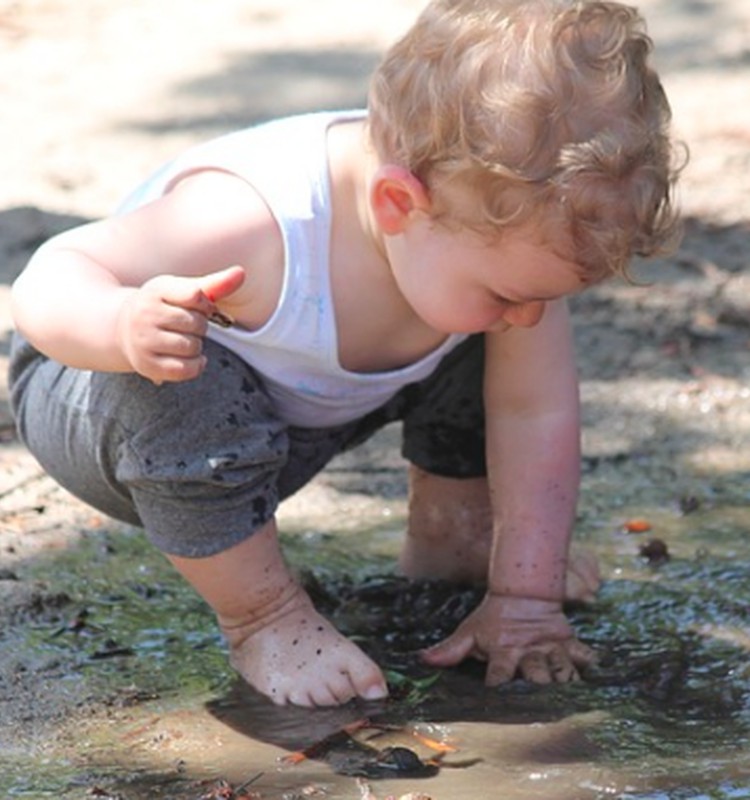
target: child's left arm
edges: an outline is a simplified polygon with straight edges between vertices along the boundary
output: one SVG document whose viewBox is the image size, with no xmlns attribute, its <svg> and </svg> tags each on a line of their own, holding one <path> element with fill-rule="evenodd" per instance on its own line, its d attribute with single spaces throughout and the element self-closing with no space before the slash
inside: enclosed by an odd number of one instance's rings
<svg viewBox="0 0 750 800">
<path fill-rule="evenodd" d="M 486 334 L 485 397 L 488 473 L 494 521 L 494 538 L 488 576 L 488 592 L 481 605 L 461 624 L 455 633 L 426 653 L 426 660 L 435 665 L 450 665 L 472 655 L 488 662 L 486 681 L 490 686 L 512 679 L 516 673 L 536 682 L 564 681 L 576 678 L 578 668 L 592 661 L 592 651 L 577 640 L 562 611 L 569 544 L 575 517 L 580 473 L 579 415 L 578 385 L 570 323 L 565 300 L 549 302 L 543 318 L 535 328 L 515 328 L 503 334 Z"/>
</svg>

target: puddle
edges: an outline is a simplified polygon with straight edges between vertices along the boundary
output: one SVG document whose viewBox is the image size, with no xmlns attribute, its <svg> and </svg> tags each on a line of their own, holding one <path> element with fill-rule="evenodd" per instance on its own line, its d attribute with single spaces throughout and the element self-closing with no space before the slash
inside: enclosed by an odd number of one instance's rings
<svg viewBox="0 0 750 800">
<path fill-rule="evenodd" d="M 608 579 L 595 606 L 570 610 L 582 638 L 600 652 L 600 662 L 580 684 L 548 688 L 517 683 L 488 692 L 476 663 L 439 673 L 421 667 L 414 651 L 440 638 L 478 601 L 474 590 L 450 591 L 438 583 L 408 583 L 390 574 L 395 530 L 402 521 L 390 518 L 387 526 L 348 532 L 357 542 L 355 557 L 340 536 L 306 535 L 286 539 L 289 555 L 320 605 L 346 633 L 357 638 L 388 670 L 394 692 L 389 702 L 315 711 L 275 707 L 235 681 L 211 616 L 198 598 L 137 534 L 96 532 L 82 546 L 25 566 L 23 580 L 43 576 L 58 604 L 45 609 L 43 597 L 29 624 L 16 626 L 2 645 L 14 648 L 16 667 L 9 680 L 34 679 L 41 710 L 51 705 L 53 719 L 19 727 L 29 741 L 0 739 L 0 796 L 11 798 L 88 798 L 204 800 L 326 798 L 363 798 L 368 785 L 377 800 L 420 792 L 435 800 L 501 797 L 505 800 L 661 800 L 750 798 L 750 563 L 746 538 L 750 517 L 739 488 L 690 487 L 668 504 L 635 487 L 607 508 L 597 507 L 597 480 L 607 481 L 608 462 L 589 465 L 580 522 L 581 538 L 601 556 Z M 656 538 L 664 545 L 649 562 L 643 545 Z M 282 759 L 300 750 L 308 755 L 294 764 Z"/>
</svg>

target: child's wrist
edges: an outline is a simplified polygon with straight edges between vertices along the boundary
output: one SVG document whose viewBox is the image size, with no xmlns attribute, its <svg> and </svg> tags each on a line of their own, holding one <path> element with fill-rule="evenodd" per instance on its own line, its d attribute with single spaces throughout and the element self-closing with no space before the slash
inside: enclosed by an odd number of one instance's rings
<svg viewBox="0 0 750 800">
<path fill-rule="evenodd" d="M 542 616 L 554 613 L 559 613 L 562 609 L 563 598 L 541 597 L 526 593 L 522 594 L 511 594 L 507 592 L 497 592 L 488 587 L 487 597 L 500 606 L 503 616 L 508 617 L 518 616 L 522 617 L 535 616 Z"/>
</svg>

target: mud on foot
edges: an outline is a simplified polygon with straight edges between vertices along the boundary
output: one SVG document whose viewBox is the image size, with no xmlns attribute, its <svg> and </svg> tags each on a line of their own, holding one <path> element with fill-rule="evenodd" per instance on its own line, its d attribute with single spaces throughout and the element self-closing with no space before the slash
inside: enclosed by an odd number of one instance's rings
<svg viewBox="0 0 750 800">
<path fill-rule="evenodd" d="M 265 626 L 240 641 L 232 643 L 230 658 L 232 665 L 251 686 L 279 705 L 291 704 L 308 707 L 340 705 L 356 697 L 368 700 L 383 699 L 388 693 L 386 683 L 380 668 L 354 644 L 343 636 L 306 601 L 279 616 Z"/>
</svg>

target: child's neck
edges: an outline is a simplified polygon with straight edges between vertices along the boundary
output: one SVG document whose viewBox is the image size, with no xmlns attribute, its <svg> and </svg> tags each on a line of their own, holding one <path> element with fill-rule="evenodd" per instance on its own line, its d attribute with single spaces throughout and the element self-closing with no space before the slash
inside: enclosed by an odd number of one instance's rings
<svg viewBox="0 0 750 800">
<path fill-rule="evenodd" d="M 386 254 L 383 237 L 370 211 L 369 192 L 370 180 L 378 166 L 378 160 L 367 140 L 365 123 L 358 121 L 333 126 L 329 131 L 328 146 L 332 202 L 331 259 L 331 281 L 338 337 L 339 361 L 344 368 L 359 372 L 385 371 L 404 366 L 421 358 L 440 344 L 445 336 L 425 326 L 404 299 L 394 279 Z"/>
<path fill-rule="evenodd" d="M 370 179 L 378 165 L 378 159 L 367 138 L 366 123 L 360 120 L 333 125 L 328 132 L 329 173 L 331 185 L 333 225 L 351 235 L 351 239 L 357 238 L 357 258 L 361 259 L 366 252 L 378 257 L 387 263 L 382 235 L 374 221 L 369 201 L 369 189 Z"/>
</svg>

